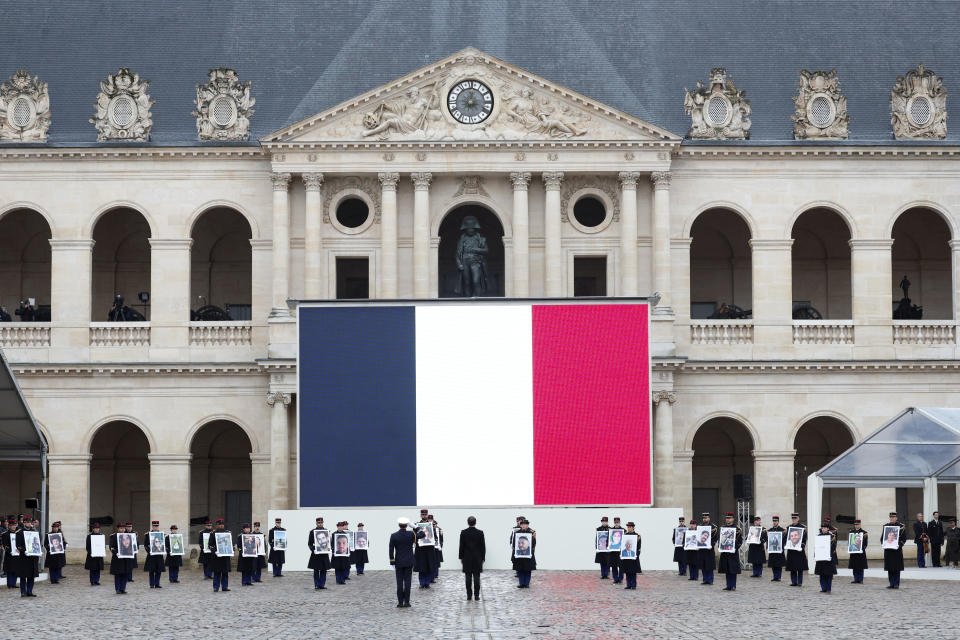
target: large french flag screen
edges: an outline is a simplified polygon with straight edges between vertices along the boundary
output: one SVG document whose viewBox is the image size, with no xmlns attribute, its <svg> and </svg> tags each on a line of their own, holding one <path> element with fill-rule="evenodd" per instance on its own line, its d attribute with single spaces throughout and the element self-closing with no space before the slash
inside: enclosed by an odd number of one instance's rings
<svg viewBox="0 0 960 640">
<path fill-rule="evenodd" d="M 459 506 L 652 504 L 648 306 L 634 303 L 554 304 L 498 302 L 300 306 L 299 313 L 298 473 L 300 506 Z"/>
</svg>

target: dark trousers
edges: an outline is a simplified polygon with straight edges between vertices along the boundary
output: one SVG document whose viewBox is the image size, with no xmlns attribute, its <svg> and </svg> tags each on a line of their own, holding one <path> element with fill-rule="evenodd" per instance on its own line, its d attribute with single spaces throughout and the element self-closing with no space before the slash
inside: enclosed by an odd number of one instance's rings
<svg viewBox="0 0 960 640">
<path fill-rule="evenodd" d="M 941 545 L 937 544 L 931 543 L 931 549 L 932 567 L 941 567 Z"/>
<path fill-rule="evenodd" d="M 916 543 L 917 549 L 917 566 L 920 568 L 925 568 L 925 560 L 924 543 L 921 541 Z"/>
<path fill-rule="evenodd" d="M 688 580 L 696 581 L 699 577 L 699 567 L 694 564 L 689 564 L 689 576 Z"/>
<path fill-rule="evenodd" d="M 833 575 L 820 575 L 820 584 L 821 590 L 826 592 L 830 592 L 832 587 Z"/>
<path fill-rule="evenodd" d="M 212 578 L 213 576 L 213 572 L 211 568 L 210 568 L 208 564 L 204 564 L 203 567 L 204 578 Z"/>
<path fill-rule="evenodd" d="M 49 568 L 49 579 L 51 584 L 57 584 L 62 577 L 62 568 L 58 567 L 59 568 Z"/>
<path fill-rule="evenodd" d="M 349 564 L 343 571 L 344 580 L 346 580 L 350 579 L 351 567 Z"/>
<path fill-rule="evenodd" d="M 356 564 L 356 569 L 357 575 L 363 575 L 364 573 L 364 569 L 365 563 L 360 563 Z"/>
<path fill-rule="evenodd" d="M 179 573 L 180 567 L 172 566 L 168 568 L 169 582 L 173 583 L 178 582 L 179 577 Z"/>
<path fill-rule="evenodd" d="M 773 580 L 778 581 L 780 581 L 782 576 L 782 567 L 774 567 L 772 568 L 773 576 Z"/>
<path fill-rule="evenodd" d="M 213 574 L 213 588 L 215 592 L 221 589 L 228 590 L 229 574 L 230 573 L 226 572 L 215 571 Z"/>
<path fill-rule="evenodd" d="M 632 589 L 636 588 L 637 584 L 637 573 L 625 573 L 626 581 L 626 586 Z"/>
<path fill-rule="evenodd" d="M 157 571 L 148 571 L 149 583 L 150 587 L 160 587 L 160 582 L 161 572 Z"/>
<path fill-rule="evenodd" d="M 753 571 L 752 575 L 756 577 L 762 577 L 763 563 L 753 563 L 752 567 Z"/>
<path fill-rule="evenodd" d="M 609 576 L 610 567 L 606 564 L 601 564 L 600 568 L 601 578 L 602 579 L 607 579 Z"/>
<path fill-rule="evenodd" d="M 20 590 L 21 594 L 28 594 L 28 595 L 33 593 L 34 583 L 35 578 L 32 575 L 26 578 L 21 578 L 20 583 Z"/>
<path fill-rule="evenodd" d="M 528 587 L 530 584 L 532 572 L 530 571 L 517 571 L 520 586 Z"/>
<path fill-rule="evenodd" d="M 614 583 L 618 584 L 622 582 L 622 578 L 623 576 L 622 572 L 621 567 L 615 565 L 611 567 L 612 576 Z"/>
<path fill-rule="evenodd" d="M 252 573 L 253 582 L 262 582 L 262 568 L 258 564 Z"/>
<path fill-rule="evenodd" d="M 422 571 L 418 573 L 419 586 L 425 586 L 430 584 L 432 579 L 432 572 Z"/>
<path fill-rule="evenodd" d="M 888 578 L 890 586 L 895 587 L 899 587 L 900 583 L 900 571 L 888 571 Z"/>
<path fill-rule="evenodd" d="M 241 585 L 252 585 L 252 572 L 241 572 Z"/>
<path fill-rule="evenodd" d="M 127 582 L 132 582 L 134 581 L 134 577 L 133 570 L 126 575 Z"/>
<path fill-rule="evenodd" d="M 315 588 L 321 588 L 325 587 L 325 584 L 327 575 L 325 570 L 321 571 L 315 568 L 313 574 Z"/>
<path fill-rule="evenodd" d="M 804 571 L 790 571 L 791 581 L 791 585 L 798 585 L 802 586 L 803 581 L 803 577 Z"/>
<path fill-rule="evenodd" d="M 681 560 L 682 561 L 678 561 L 678 565 L 679 575 L 682 576 L 686 575 L 686 573 L 687 567 L 686 562 Z"/>
<path fill-rule="evenodd" d="M 397 588 L 398 604 L 409 604 L 412 578 L 412 567 L 395 567 L 395 573 Z"/>
<path fill-rule="evenodd" d="M 100 570 L 90 570 L 89 573 L 90 585 L 96 585 L 100 583 Z"/>
<path fill-rule="evenodd" d="M 6 574 L 7 588 L 15 588 L 17 581 L 17 574 L 11 571 Z"/>
<path fill-rule="evenodd" d="M 864 577 L 864 569 L 854 569 L 852 570 L 854 582 L 859 583 L 863 583 Z"/>
<path fill-rule="evenodd" d="M 472 597 L 475 592 L 479 599 L 480 591 L 480 572 L 464 572 L 466 591 L 468 599 Z"/>
<path fill-rule="evenodd" d="M 127 584 L 127 578 L 126 574 L 120 574 L 118 575 L 114 575 L 115 588 L 116 592 L 121 593 L 125 592 Z"/>
<path fill-rule="evenodd" d="M 283 564 L 281 563 L 273 563 L 273 576 L 276 577 L 282 576 L 282 568 Z"/>
<path fill-rule="evenodd" d="M 726 581 L 726 587 L 730 589 L 736 589 L 737 579 L 737 574 L 733 573 L 725 573 Z"/>
<path fill-rule="evenodd" d="M 349 570 L 347 569 L 335 569 L 335 578 L 337 584 L 345 584 Z"/>
<path fill-rule="evenodd" d="M 703 581 L 702 579 L 703 584 L 714 584 L 714 569 L 703 569 L 702 571 Z"/>
</svg>

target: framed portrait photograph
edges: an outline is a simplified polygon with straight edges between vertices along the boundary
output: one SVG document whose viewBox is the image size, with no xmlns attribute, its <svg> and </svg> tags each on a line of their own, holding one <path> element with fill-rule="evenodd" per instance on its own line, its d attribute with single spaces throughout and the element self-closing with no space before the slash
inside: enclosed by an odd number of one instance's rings
<svg viewBox="0 0 960 640">
<path fill-rule="evenodd" d="M 638 534 L 634 534 L 624 533 L 622 540 L 622 545 L 620 549 L 620 559 L 630 559 L 632 560 L 637 558 L 637 552 L 639 544 L 639 538 Z"/>
<path fill-rule="evenodd" d="M 435 546 L 435 533 L 433 527 L 430 523 L 423 522 L 421 523 L 416 523 L 415 528 L 418 531 L 423 531 L 425 535 L 423 538 L 417 538 L 417 546 L 421 547 L 430 546 Z"/>
<path fill-rule="evenodd" d="M 699 525 L 697 528 L 697 549 L 709 549 L 713 547 L 712 536 L 712 529 L 710 525 Z"/>
<path fill-rule="evenodd" d="M 40 557 L 42 553 L 39 532 L 35 531 L 23 531 L 24 537 L 24 542 L 26 550 L 25 555 L 31 557 Z"/>
<path fill-rule="evenodd" d="M 346 532 L 349 538 L 349 548 L 351 552 L 355 550 L 355 532 L 351 531 Z"/>
<path fill-rule="evenodd" d="M 232 534 L 229 532 L 215 532 L 216 555 L 219 557 L 232 557 L 234 552 L 232 538 Z"/>
<path fill-rule="evenodd" d="M 209 549 L 210 536 L 212 532 L 208 532 L 204 531 L 205 532 L 201 532 L 202 542 L 202 552 L 207 553 Z"/>
<path fill-rule="evenodd" d="M 286 550 L 287 546 L 287 542 L 286 531 L 274 531 L 273 536 L 273 548 L 276 550 Z"/>
<path fill-rule="evenodd" d="M 747 538 L 745 542 L 748 544 L 761 544 L 762 526 L 751 526 L 748 530 Z"/>
<path fill-rule="evenodd" d="M 623 537 L 625 533 L 625 530 L 617 529 L 610 530 L 609 545 L 608 549 L 612 552 L 619 552 L 622 548 Z"/>
<path fill-rule="evenodd" d="M 241 551 L 242 557 L 258 557 L 257 548 L 257 542 L 255 534 L 241 534 Z"/>
<path fill-rule="evenodd" d="M 102 534 L 95 534 L 90 536 L 90 553 L 91 557 L 95 557 L 104 558 L 106 555 L 106 536 Z"/>
<path fill-rule="evenodd" d="M 333 535 L 334 543 L 334 551 L 333 553 L 334 557 L 349 557 L 350 553 L 350 536 L 345 533 L 339 533 L 335 532 Z"/>
<path fill-rule="evenodd" d="M 863 554 L 864 532 L 860 531 L 861 532 L 851 532 L 848 537 L 848 554 Z"/>
<path fill-rule="evenodd" d="M 685 533 L 684 544 L 683 548 L 686 550 L 697 550 L 698 546 L 699 538 L 698 533 L 695 529 L 693 530 L 688 529 Z"/>
<path fill-rule="evenodd" d="M 117 536 L 117 558 L 128 559 L 132 559 L 136 557 L 136 553 L 135 534 L 131 533 L 119 533 Z"/>
<path fill-rule="evenodd" d="M 532 558 L 532 532 L 517 532 L 515 536 L 514 545 L 514 558 Z"/>
<path fill-rule="evenodd" d="M 819 534 L 815 536 L 814 545 L 814 558 L 815 562 L 832 560 L 831 549 L 831 540 L 832 536 L 829 534 Z"/>
<path fill-rule="evenodd" d="M 609 537 L 610 531 L 596 531 L 595 550 L 598 552 L 605 552 L 609 551 Z"/>
<path fill-rule="evenodd" d="M 782 531 L 767 531 L 767 553 L 772 554 L 776 553 L 781 555 L 783 553 L 782 536 Z"/>
<path fill-rule="evenodd" d="M 49 548 L 49 552 L 51 555 L 58 554 L 64 554 L 64 547 L 63 538 L 61 533 L 51 533 L 48 538 Z"/>
<path fill-rule="evenodd" d="M 674 547 L 683 547 L 685 542 L 687 529 L 686 527 L 677 527 L 674 532 Z"/>
<path fill-rule="evenodd" d="M 900 528 L 898 525 L 890 526 L 883 526 L 883 530 L 882 549 L 899 549 L 899 534 Z"/>
<path fill-rule="evenodd" d="M 169 535 L 170 543 L 170 555 L 177 556 L 184 556 L 184 545 L 183 534 L 176 533 Z"/>
<path fill-rule="evenodd" d="M 135 533 L 132 533 L 133 537 L 133 545 L 134 553 L 137 554 L 139 550 L 139 543 L 137 537 Z"/>
<path fill-rule="evenodd" d="M 256 540 L 256 548 L 258 556 L 266 556 L 266 547 L 265 534 L 250 534 L 255 536 Z"/>
<path fill-rule="evenodd" d="M 788 527 L 787 534 L 787 538 L 784 545 L 784 549 L 787 551 L 803 551 L 803 541 L 804 527 Z"/>
<path fill-rule="evenodd" d="M 163 532 L 152 532 L 147 532 L 149 541 L 148 550 L 149 555 L 165 555 L 165 540 Z"/>
<path fill-rule="evenodd" d="M 735 551 L 736 545 L 736 537 L 737 529 L 734 527 L 721 527 L 720 530 L 718 547 L 720 552 L 727 553 L 731 553 Z"/>
<path fill-rule="evenodd" d="M 434 527 L 434 533 L 435 547 L 438 551 L 442 551 L 442 542 L 440 536 L 440 532 L 438 527 Z"/>
<path fill-rule="evenodd" d="M 369 548 L 368 543 L 368 532 L 364 531 L 357 531 L 355 536 L 356 538 L 356 549 L 361 550 L 366 550 Z"/>
<path fill-rule="evenodd" d="M 330 537 L 329 530 L 324 529 L 317 530 L 314 530 L 314 554 L 331 554 Z"/>
</svg>

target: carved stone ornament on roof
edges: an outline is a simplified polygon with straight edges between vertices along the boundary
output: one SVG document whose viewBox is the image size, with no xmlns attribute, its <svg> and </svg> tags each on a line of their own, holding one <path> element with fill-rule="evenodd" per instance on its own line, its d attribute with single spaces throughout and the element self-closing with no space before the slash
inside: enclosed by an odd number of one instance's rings
<svg viewBox="0 0 960 640">
<path fill-rule="evenodd" d="M 107 79 L 100 82 L 101 89 L 95 104 L 95 116 L 89 120 L 98 130 L 98 141 L 122 140 L 145 141 L 149 139 L 149 135 L 153 124 L 150 109 L 154 102 L 146 91 L 150 81 L 141 80 L 139 75 L 124 67 L 119 69 L 115 75 L 108 75 Z"/>
<path fill-rule="evenodd" d="M 895 139 L 945 139 L 947 132 L 947 116 L 946 105 L 947 93 L 942 81 L 933 71 L 926 69 L 922 63 L 917 68 L 909 71 L 903 76 L 898 77 L 891 94 L 891 122 Z"/>
<path fill-rule="evenodd" d="M 339 203 L 344 192 L 361 192 L 373 205 L 374 223 L 379 223 L 381 219 L 381 199 L 382 185 L 380 175 L 367 177 L 351 176 L 341 176 L 325 180 L 323 189 L 327 197 L 328 204 L 324 209 L 323 219 L 324 223 L 330 223 L 331 215 L 335 215 L 335 206 Z"/>
<path fill-rule="evenodd" d="M 575 203 L 572 199 L 574 195 L 585 189 L 593 189 L 603 192 L 613 205 L 613 221 L 620 221 L 620 206 L 619 185 L 616 177 L 603 175 L 575 175 L 564 179 L 561 190 L 561 221 L 566 222 L 573 213 L 572 208 Z"/>
<path fill-rule="evenodd" d="M 485 189 L 483 185 L 483 177 L 476 175 L 468 175 L 462 177 L 461 182 L 453 197 L 457 198 L 464 195 L 479 195 L 490 198 L 489 194 Z"/>
<path fill-rule="evenodd" d="M 686 113 L 691 116 L 692 125 L 687 134 L 687 138 L 700 139 L 749 139 L 749 134 L 751 109 L 749 101 L 745 96 L 745 91 L 739 90 L 735 87 L 732 76 L 729 76 L 724 68 L 712 68 L 710 74 L 709 86 L 705 86 L 698 80 L 695 90 L 685 90 L 684 108 Z"/>
<path fill-rule="evenodd" d="M 0 84 L 0 140 L 5 141 L 30 142 L 44 142 L 51 122 L 49 99 L 47 83 L 40 81 L 38 77 L 31 77 L 27 70 L 19 70 L 7 81 Z"/>
<path fill-rule="evenodd" d="M 849 116 L 847 112 L 847 100 L 841 91 L 835 68 L 828 71 L 809 71 L 805 69 L 800 71 L 798 83 L 798 93 L 794 96 L 795 113 L 791 118 L 794 122 L 794 137 L 799 140 L 808 139 L 848 139 Z"/>
<path fill-rule="evenodd" d="M 197 118 L 198 139 L 203 140 L 247 140 L 249 135 L 250 117 L 254 112 L 253 107 L 256 101 L 250 94 L 250 81 L 241 82 L 233 69 L 223 67 L 209 70 L 209 82 L 197 84 L 196 110 L 191 113 Z"/>
</svg>

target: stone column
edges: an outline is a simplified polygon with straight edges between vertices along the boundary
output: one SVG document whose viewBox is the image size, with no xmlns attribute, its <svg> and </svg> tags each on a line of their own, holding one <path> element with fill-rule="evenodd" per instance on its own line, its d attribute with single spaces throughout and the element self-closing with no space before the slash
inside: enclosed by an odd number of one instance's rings
<svg viewBox="0 0 960 640">
<path fill-rule="evenodd" d="M 640 172 L 629 172 L 625 171 L 619 173 L 619 179 L 621 191 L 621 200 L 620 239 L 621 243 L 620 268 L 620 280 L 619 295 L 626 296 L 638 296 L 638 257 L 637 238 L 638 232 L 637 209 L 637 182 L 640 176 Z"/>
<path fill-rule="evenodd" d="M 304 283 L 304 296 L 308 299 L 318 299 L 322 297 L 323 285 L 323 266 L 322 243 L 323 215 L 323 201 L 322 186 L 324 178 L 323 173 L 306 173 L 301 176 L 305 186 Z"/>
<path fill-rule="evenodd" d="M 252 250 L 251 261 L 251 317 L 254 327 L 265 324 L 271 308 L 272 297 L 271 283 L 272 252 L 272 240 L 258 239 L 260 240 L 250 240 Z M 266 340 L 265 334 L 262 341 Z M 259 344 L 255 339 L 254 344 Z"/>
<path fill-rule="evenodd" d="M 510 179 L 513 189 L 513 214 L 512 218 L 513 240 L 513 258 L 512 262 L 513 280 L 513 297 L 521 298 L 529 296 L 529 226 L 528 203 L 528 188 L 531 177 L 531 172 L 510 172 Z"/>
<path fill-rule="evenodd" d="M 752 249 L 752 300 L 755 349 L 768 349 L 779 354 L 779 348 L 792 344 L 792 274 L 791 253 L 792 239 L 751 239 L 749 243 Z"/>
<path fill-rule="evenodd" d="M 273 284 L 271 317 L 286 317 L 290 315 L 287 303 L 289 292 L 290 235 L 289 230 L 289 186 L 291 179 L 291 173 L 273 173 L 271 177 L 273 188 L 273 227 L 272 231 L 273 245 Z"/>
<path fill-rule="evenodd" d="M 271 453 L 251 453 L 251 509 L 253 521 L 259 521 L 263 524 L 268 523 L 267 515 L 271 506 L 272 490 L 273 482 Z M 262 529 L 267 530 L 274 525 L 271 523 Z"/>
<path fill-rule="evenodd" d="M 177 524 L 181 531 L 185 531 L 189 528 L 190 508 L 190 500 L 191 454 L 157 454 L 149 453 L 148 458 L 150 465 L 150 520 L 160 520 L 162 530 L 168 530 L 171 524 Z"/>
<path fill-rule="evenodd" d="M 545 242 L 545 258 L 544 262 L 545 280 L 545 297 L 563 297 L 562 284 L 561 244 L 561 207 L 560 190 L 563 177 L 563 172 L 543 172 L 542 177 L 545 188 L 544 224 Z"/>
<path fill-rule="evenodd" d="M 688 520 L 699 515 L 693 513 L 693 501 L 692 492 L 693 488 L 692 469 L 692 464 L 695 452 L 691 450 L 683 450 L 681 451 L 674 451 L 673 458 L 674 483 L 673 492 L 674 504 L 682 509 Z"/>
<path fill-rule="evenodd" d="M 268 393 L 266 399 L 267 403 L 272 407 L 271 416 L 271 470 L 272 496 L 270 508 L 279 509 L 289 509 L 289 438 L 288 415 L 287 409 L 291 402 L 290 394 L 277 391 Z"/>
<path fill-rule="evenodd" d="M 188 338 L 190 313 L 191 261 L 192 239 L 150 239 L 151 253 L 150 314 L 149 319 L 151 324 L 150 349 L 151 356 L 171 360 L 177 360 L 181 350 L 189 346 Z"/>
<path fill-rule="evenodd" d="M 676 392 L 658 391 L 652 394 L 654 405 L 654 498 L 656 507 L 668 507 L 675 506 L 673 493 L 674 475 L 674 456 L 672 406 L 677 400 Z"/>
<path fill-rule="evenodd" d="M 380 275 L 380 287 L 381 297 L 387 299 L 395 299 L 398 295 L 398 238 L 397 199 L 396 192 L 399 179 L 399 173 L 391 172 L 382 172 L 378 174 L 381 185 L 381 222 L 380 226 L 381 236 Z"/>
<path fill-rule="evenodd" d="M 953 303 L 953 318 L 954 322 L 960 322 L 960 240 L 952 240 L 948 242 L 951 249 L 952 267 Z"/>
<path fill-rule="evenodd" d="M 670 224 L 670 192 L 671 172 L 653 172 L 650 177 L 654 190 L 652 218 L 652 258 L 653 288 L 660 296 L 660 300 L 653 313 L 660 315 L 672 315 L 671 251 Z"/>
<path fill-rule="evenodd" d="M 413 257 L 414 293 L 415 298 L 430 298 L 430 240 L 429 217 L 430 210 L 429 203 L 429 189 L 432 178 L 431 172 L 416 172 L 411 174 L 411 179 L 414 185 Z"/>
<path fill-rule="evenodd" d="M 89 324 L 91 320 L 92 276 L 92 250 L 95 242 L 90 239 L 68 240 L 50 239 L 51 251 L 51 361 L 74 361 L 87 358 L 81 353 L 76 353 L 76 349 L 86 349 L 89 344 Z M 106 320 L 107 310 L 103 308 L 100 320 Z"/>
<path fill-rule="evenodd" d="M 70 546 L 68 550 L 68 560 L 81 560 L 85 557 L 84 542 L 88 530 L 90 495 L 90 472 L 91 454 L 52 454 L 47 455 L 48 465 L 48 491 L 49 517 L 52 521 L 61 520 L 64 524 L 63 531 Z"/>
<path fill-rule="evenodd" d="M 772 450 L 753 450 L 754 459 L 753 492 L 752 510 L 754 514 L 760 514 L 763 518 L 764 522 L 768 522 L 771 515 L 780 515 L 782 522 L 789 522 L 789 515 L 794 509 L 794 470 L 795 450 L 776 451 Z M 805 478 L 801 481 L 806 482 Z"/>
<path fill-rule="evenodd" d="M 893 357 L 892 338 L 892 313 L 893 309 L 891 252 L 893 239 L 859 239 L 848 241 L 851 248 L 852 310 L 854 329 L 855 351 L 863 357 Z"/>
</svg>

